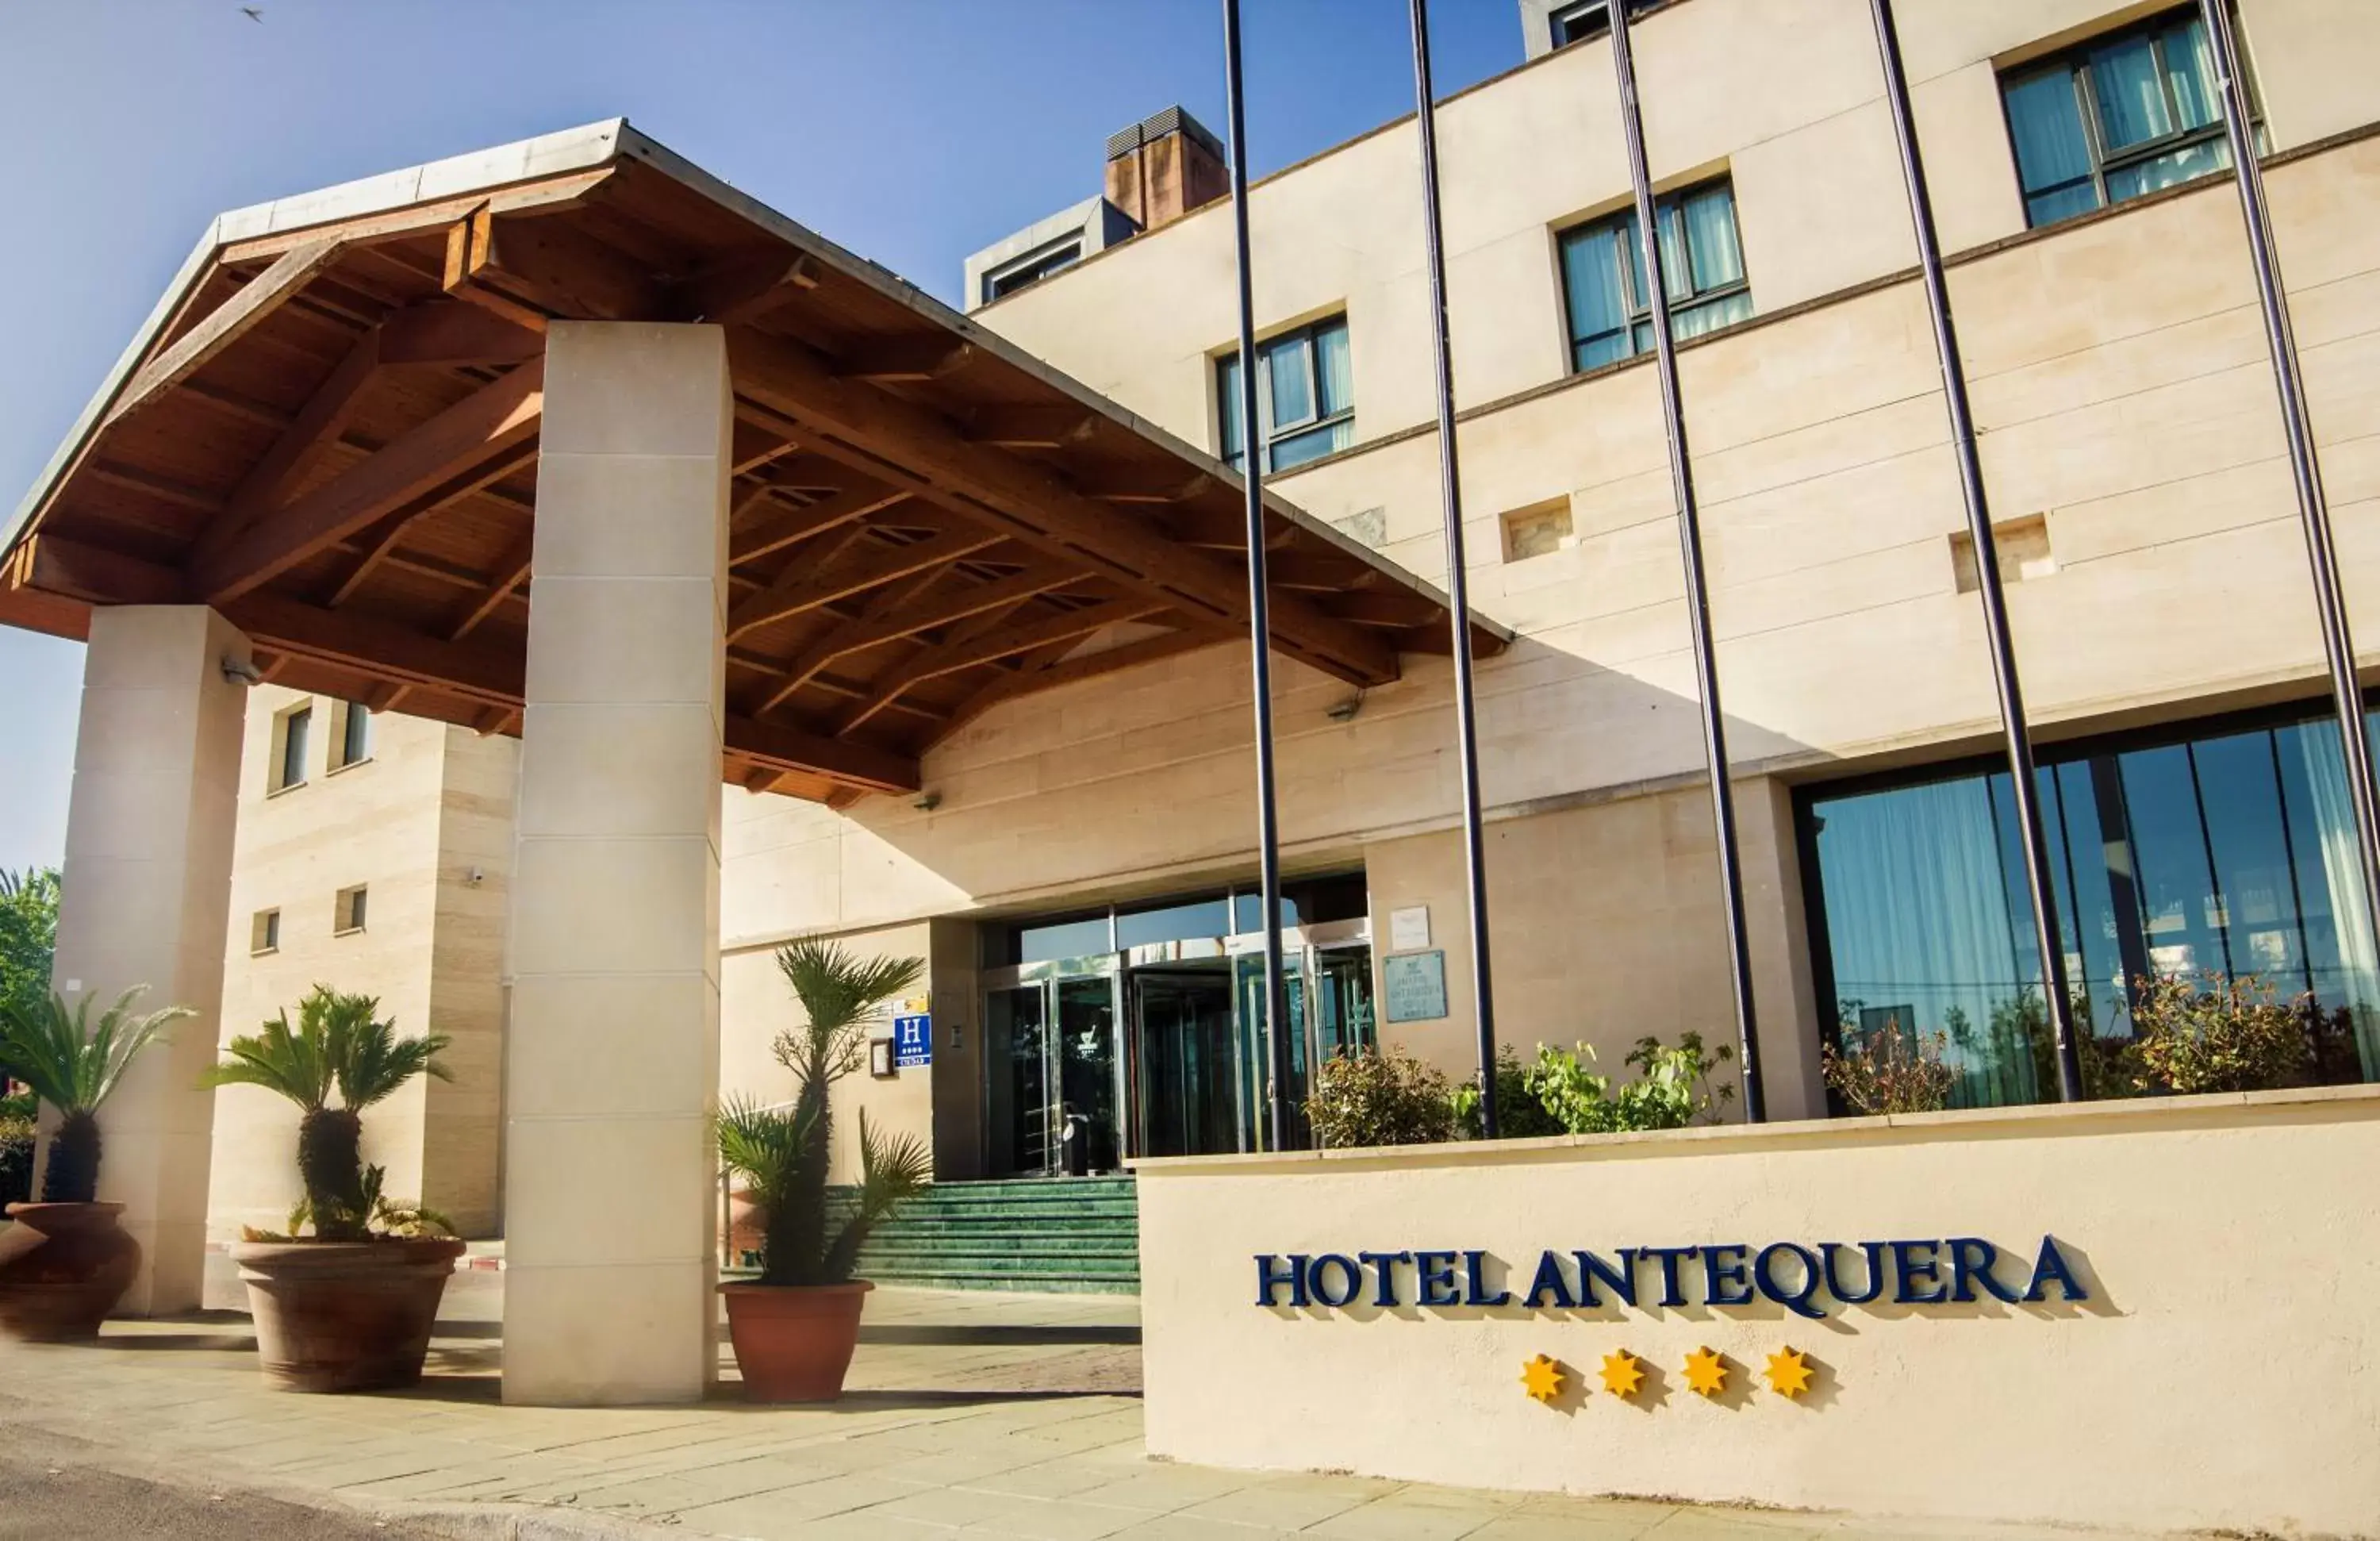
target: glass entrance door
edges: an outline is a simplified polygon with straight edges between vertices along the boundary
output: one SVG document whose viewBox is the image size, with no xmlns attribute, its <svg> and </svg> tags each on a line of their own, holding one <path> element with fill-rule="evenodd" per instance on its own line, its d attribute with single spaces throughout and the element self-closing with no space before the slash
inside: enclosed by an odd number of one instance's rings
<svg viewBox="0 0 2380 1541">
<path fill-rule="evenodd" d="M 986 1122 L 990 1171 L 994 1176 L 1043 1175 L 1057 1171 L 1052 1110 L 1054 1090 L 1050 1074 L 1048 986 L 1038 983 L 991 990 L 986 994 Z"/>
<path fill-rule="evenodd" d="M 1084 1175 L 1118 1170 L 1122 1163 L 1122 1096 L 1113 977 L 1064 977 L 1054 982 L 1056 1006 L 1053 1053 L 1057 1067 L 1059 1167 L 1069 1175 Z"/>
<path fill-rule="evenodd" d="M 1242 953 L 1232 958 L 1238 1007 L 1240 1090 L 1243 1149 L 1258 1152 L 1272 1149 L 1269 1104 L 1274 1062 L 1267 1030 L 1265 961 L 1262 952 Z M 1284 948 L 1283 982 L 1288 1021 L 1285 1025 L 1290 1079 L 1284 1094 L 1289 1103 L 1287 1148 L 1301 1149 L 1311 1144 L 1304 1113 L 1310 1053 L 1303 948 Z"/>
<path fill-rule="evenodd" d="M 1219 1154 L 1238 1150 L 1238 1101 L 1233 1058 L 1232 985 L 1228 966 L 1220 959 L 1208 965 L 1135 970 L 1131 977 L 1132 1027 L 1129 1083 L 1133 1092 L 1133 1154 L 1153 1156 Z"/>
</svg>

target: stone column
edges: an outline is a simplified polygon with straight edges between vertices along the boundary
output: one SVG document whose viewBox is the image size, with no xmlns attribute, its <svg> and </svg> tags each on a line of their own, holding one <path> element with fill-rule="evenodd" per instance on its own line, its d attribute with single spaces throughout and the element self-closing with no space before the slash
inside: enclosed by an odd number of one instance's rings
<svg viewBox="0 0 2380 1541">
<path fill-rule="evenodd" d="M 225 675 L 224 661 L 249 662 L 248 640 L 212 611 L 199 606 L 131 606 L 95 609 L 90 628 L 67 837 L 53 986 L 69 998 L 95 997 L 94 1016 L 130 986 L 148 986 L 134 1012 L 187 1004 L 199 1015 L 177 1023 L 134 1064 L 100 1115 L 103 1144 L 98 1197 L 127 1204 L 123 1223 L 143 1247 L 142 1268 L 120 1308 L 129 1314 L 166 1314 L 200 1305 L 214 1095 L 198 1083 L 217 1054 L 246 685 Z"/>
<path fill-rule="evenodd" d="M 700 325 L 554 322 L 548 334 L 510 941 L 514 981 L 506 1058 L 504 1401 L 552 1405 L 696 1401 L 715 1373 L 715 1159 L 708 1119 L 718 1080 L 720 856 L 727 504 L 732 413 L 723 332 Z"/>
<path fill-rule="evenodd" d="M 1744 901 L 1768 1119 L 1779 1122 L 1828 1116 L 1818 1061 L 1824 1032 L 1815 1000 L 1809 931 L 1791 788 L 1775 777 L 1752 777 L 1735 783 L 1744 885 Z"/>
</svg>

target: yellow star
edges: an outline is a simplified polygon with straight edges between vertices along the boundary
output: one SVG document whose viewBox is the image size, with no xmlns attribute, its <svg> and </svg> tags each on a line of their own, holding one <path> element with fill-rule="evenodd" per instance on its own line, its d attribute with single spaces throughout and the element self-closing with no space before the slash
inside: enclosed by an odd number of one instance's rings
<svg viewBox="0 0 2380 1541">
<path fill-rule="evenodd" d="M 1543 1403 L 1550 1403 L 1560 1393 L 1565 1377 L 1556 1362 L 1540 1353 L 1524 1362 L 1520 1380 L 1528 1395 Z"/>
<path fill-rule="evenodd" d="M 1625 1398 L 1633 1396 L 1641 1386 L 1645 1373 L 1638 1361 L 1625 1350 L 1602 1357 L 1600 1377 L 1607 1390 L 1615 1395 Z"/>
<path fill-rule="evenodd" d="M 1803 1353 L 1789 1345 L 1781 1353 L 1769 1355 L 1765 1374 L 1777 1392 L 1790 1398 L 1797 1398 L 1809 1391 L 1814 1373 Z"/>
<path fill-rule="evenodd" d="M 1716 1396 L 1723 1389 L 1728 1370 L 1722 1356 L 1705 1346 L 1688 1356 L 1685 1366 L 1685 1377 L 1691 1389 L 1707 1398 Z"/>
</svg>

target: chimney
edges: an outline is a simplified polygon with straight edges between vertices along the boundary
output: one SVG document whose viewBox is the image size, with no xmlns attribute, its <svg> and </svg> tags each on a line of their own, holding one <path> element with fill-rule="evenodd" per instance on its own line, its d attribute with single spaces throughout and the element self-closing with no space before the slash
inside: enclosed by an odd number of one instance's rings
<svg viewBox="0 0 2380 1541">
<path fill-rule="evenodd" d="M 1213 134 L 1177 104 L 1111 136 L 1107 143 L 1105 197 L 1146 230 L 1154 230 L 1229 194 L 1230 185 L 1224 149 Z"/>
</svg>

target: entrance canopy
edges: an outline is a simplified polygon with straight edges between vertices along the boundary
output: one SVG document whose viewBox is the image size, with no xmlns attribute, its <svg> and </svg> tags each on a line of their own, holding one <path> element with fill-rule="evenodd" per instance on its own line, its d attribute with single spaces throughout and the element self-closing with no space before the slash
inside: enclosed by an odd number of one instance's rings
<svg viewBox="0 0 2380 1541">
<path fill-rule="evenodd" d="M 1235 474 L 865 261 L 738 193 L 617 120 L 219 216 L 10 525 L 0 576 L 0 621 L 79 638 L 94 604 L 208 603 L 249 636 L 273 681 L 492 732 L 517 733 L 523 695 L 546 325 L 552 320 L 702 322 L 725 327 L 735 400 L 725 771 L 736 783 L 840 805 L 868 791 L 916 789 L 921 754 L 987 708 L 1014 697 L 1248 635 L 1244 494 Z M 1327 526 L 1272 498 L 1267 517 L 1273 646 L 1356 686 L 1395 679 L 1401 654 L 1450 648 L 1444 595 Z M 1476 650 L 1500 651 L 1506 635 L 1474 617 Z"/>
</svg>

